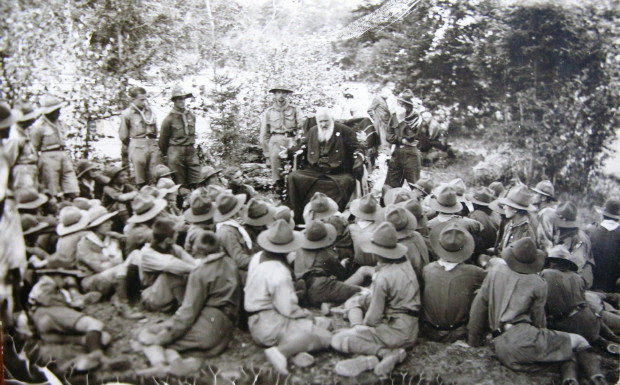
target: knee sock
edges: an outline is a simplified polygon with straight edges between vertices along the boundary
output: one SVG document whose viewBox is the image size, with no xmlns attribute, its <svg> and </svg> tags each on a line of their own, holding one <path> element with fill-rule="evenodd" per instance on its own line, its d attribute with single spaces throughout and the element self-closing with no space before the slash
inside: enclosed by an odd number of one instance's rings
<svg viewBox="0 0 620 385">
<path fill-rule="evenodd" d="M 127 294 L 129 300 L 132 301 L 139 299 L 140 285 L 139 267 L 133 264 L 129 264 L 127 268 L 127 275 L 125 278 Z"/>
<path fill-rule="evenodd" d="M 101 332 L 99 331 L 88 331 L 85 335 L 84 339 L 87 352 L 90 352 L 98 350 L 102 350 L 101 339 Z"/>
<path fill-rule="evenodd" d="M 119 302 L 127 303 L 128 301 L 128 286 L 127 277 L 123 276 L 122 277 L 118 277 L 116 281 L 117 284 L 116 289 L 116 295 Z"/>
<path fill-rule="evenodd" d="M 362 324 L 363 320 L 363 311 L 359 308 L 352 308 L 347 313 L 349 320 L 351 326 L 360 325 Z"/>
<path fill-rule="evenodd" d="M 292 357 L 302 352 L 309 352 L 317 350 L 323 348 L 323 343 L 319 337 L 308 333 L 304 333 L 306 334 L 300 335 L 294 339 L 282 343 L 277 346 L 281 353 L 288 358 Z"/>
</svg>

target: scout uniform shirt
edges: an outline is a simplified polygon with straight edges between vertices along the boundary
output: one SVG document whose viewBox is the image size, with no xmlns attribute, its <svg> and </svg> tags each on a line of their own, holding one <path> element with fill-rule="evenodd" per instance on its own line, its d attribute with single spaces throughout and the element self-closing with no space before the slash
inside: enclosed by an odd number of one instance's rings
<svg viewBox="0 0 620 385">
<path fill-rule="evenodd" d="M 143 109 L 145 110 L 140 110 L 132 104 L 131 106 L 123 111 L 121 115 L 121 120 L 119 132 L 119 138 L 124 144 L 129 145 L 130 139 L 151 138 L 156 138 L 157 134 L 156 120 L 153 112 L 148 106 Z"/>
<path fill-rule="evenodd" d="M 173 108 L 167 117 L 162 121 L 159 143 L 159 147 L 164 155 L 168 154 L 168 149 L 170 145 L 179 146 L 193 146 L 195 143 L 195 133 L 196 117 L 187 108 L 183 111 Z"/>
<path fill-rule="evenodd" d="M 261 118 L 260 141 L 267 153 L 266 147 L 272 134 L 281 134 L 290 136 L 294 136 L 297 128 L 301 126 L 301 109 L 287 102 L 281 107 L 273 103 L 263 114 Z"/>
</svg>

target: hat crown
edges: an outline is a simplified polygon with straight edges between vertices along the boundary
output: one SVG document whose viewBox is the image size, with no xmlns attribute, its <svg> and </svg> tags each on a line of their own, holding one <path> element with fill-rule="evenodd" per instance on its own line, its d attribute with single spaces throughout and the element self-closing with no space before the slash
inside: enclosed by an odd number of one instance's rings
<svg viewBox="0 0 620 385">
<path fill-rule="evenodd" d="M 508 246 L 512 253 L 515 259 L 519 262 L 525 264 L 531 264 L 537 261 L 537 250 L 535 242 L 533 241 L 531 237 L 525 237 L 516 241 Z"/>
<path fill-rule="evenodd" d="M 377 227 L 373 233 L 371 238 L 371 242 L 377 245 L 382 247 L 391 249 L 396 247 L 398 243 L 397 233 L 395 228 L 393 224 L 389 222 L 384 222 Z"/>
<path fill-rule="evenodd" d="M 157 188 L 149 185 L 145 185 L 139 190 L 140 194 L 143 194 L 151 196 L 154 198 L 156 198 L 159 196 L 159 192 Z"/>
<path fill-rule="evenodd" d="M 311 210 L 317 213 L 321 213 L 324 212 L 329 211 L 329 205 L 327 200 L 327 196 L 325 194 L 317 192 L 313 197 L 310 203 Z"/>
<path fill-rule="evenodd" d="M 269 208 L 266 202 L 254 198 L 249 201 L 247 210 L 247 214 L 248 218 L 253 219 L 257 219 L 263 217 L 269 213 Z"/>
<path fill-rule="evenodd" d="M 196 194 L 191 196 L 190 197 L 190 209 L 192 214 L 197 216 L 206 214 L 212 209 L 213 203 L 211 199 L 207 195 L 201 194 Z"/>
<path fill-rule="evenodd" d="M 92 203 L 87 199 L 82 197 L 76 197 L 72 202 L 74 206 L 82 210 L 88 210 L 92 207 Z"/>
<path fill-rule="evenodd" d="M 88 211 L 89 217 L 91 222 L 93 222 L 98 219 L 104 216 L 105 215 L 109 214 L 108 210 L 105 207 L 101 206 L 92 206 Z"/>
<path fill-rule="evenodd" d="M 401 203 L 402 207 L 406 209 L 412 213 L 418 220 L 422 217 L 423 213 L 423 211 L 422 207 L 420 203 L 417 199 L 410 199 L 406 201 Z"/>
<path fill-rule="evenodd" d="M 438 192 L 436 198 L 439 204 L 443 206 L 453 206 L 457 205 L 458 201 L 457 200 L 457 196 L 456 192 L 452 186 L 446 185 Z"/>
<path fill-rule="evenodd" d="M 564 203 L 563 203 L 556 208 L 556 215 L 561 219 L 565 221 L 571 222 L 577 220 L 577 208 L 575 204 L 569 201 Z"/>
<path fill-rule="evenodd" d="M 360 201 L 359 210 L 367 214 L 371 214 L 375 213 L 377 209 L 378 203 L 375 197 L 371 194 L 367 194 L 367 195 L 361 198 Z"/>
<path fill-rule="evenodd" d="M 66 227 L 73 225 L 79 222 L 83 216 L 86 212 L 77 208 L 73 206 L 69 206 L 62 208 L 59 214 L 62 225 Z"/>
<path fill-rule="evenodd" d="M 113 167 L 109 167 L 105 172 L 106 176 L 113 180 L 116 176 L 119 173 L 124 169 L 121 167 L 115 166 L 111 166 Z"/>
<path fill-rule="evenodd" d="M 40 103 L 41 107 L 45 108 L 55 106 L 59 104 L 63 103 L 63 100 L 55 96 L 51 95 L 45 95 L 41 98 Z"/>
<path fill-rule="evenodd" d="M 206 189 L 206 194 L 210 197 L 212 201 L 216 201 L 219 195 L 225 192 L 225 190 L 223 187 L 215 185 L 208 185 Z"/>
<path fill-rule="evenodd" d="M 171 95 L 171 99 L 173 99 L 176 97 L 184 97 L 191 96 L 191 93 L 186 91 L 180 84 L 177 84 L 172 87 Z"/>
<path fill-rule="evenodd" d="M 613 216 L 620 216 L 620 200 L 613 199 L 609 199 L 605 202 L 604 206 L 604 210 L 603 214 L 610 214 Z"/>
<path fill-rule="evenodd" d="M 216 172 L 215 168 L 207 165 L 201 168 L 201 177 L 202 179 L 206 179 L 214 175 Z"/>
<path fill-rule="evenodd" d="M 223 214 L 226 214 L 233 210 L 237 203 L 237 201 L 234 195 L 227 193 L 222 193 L 217 197 L 216 202 L 216 207 L 219 212 Z"/>
<path fill-rule="evenodd" d="M 160 178 L 157 183 L 156 188 L 159 189 L 168 189 L 175 186 L 175 184 L 172 179 L 168 178 Z"/>
<path fill-rule="evenodd" d="M 426 194 L 430 193 L 434 187 L 434 185 L 431 179 L 427 178 L 420 178 L 413 186 L 421 190 Z"/>
<path fill-rule="evenodd" d="M 267 239 L 272 243 L 276 245 L 285 245 L 293 241 L 294 237 L 293 230 L 284 220 L 280 219 L 273 223 L 267 230 Z"/>
<path fill-rule="evenodd" d="M 466 190 L 466 186 L 464 182 L 461 178 L 456 178 L 449 182 L 449 184 L 454 190 L 456 194 L 460 196 L 464 194 Z"/>
<path fill-rule="evenodd" d="M 452 252 L 456 252 L 462 250 L 465 246 L 467 242 L 467 236 L 464 229 L 463 229 L 455 223 L 451 223 L 443 228 L 439 236 L 439 243 L 441 247 L 448 251 Z"/>
<path fill-rule="evenodd" d="M 172 172 L 166 165 L 160 164 L 155 167 L 154 174 L 155 178 L 157 179 L 167 175 L 171 174 Z"/>
<path fill-rule="evenodd" d="M 135 214 L 140 215 L 148 211 L 155 206 L 155 200 L 153 196 L 144 194 L 139 194 L 132 200 L 132 208 Z"/>
<path fill-rule="evenodd" d="M 406 89 L 399 93 L 398 98 L 400 100 L 413 105 L 413 101 L 414 95 L 411 89 Z"/>
<path fill-rule="evenodd" d="M 495 199 L 495 194 L 493 190 L 487 187 L 481 187 L 475 190 L 473 195 L 474 199 L 487 204 L 491 202 Z"/>
<path fill-rule="evenodd" d="M 529 206 L 531 202 L 532 196 L 528 191 L 528 187 L 524 185 L 520 185 L 510 189 L 506 197 L 506 199 L 515 203 L 521 206 Z"/>
<path fill-rule="evenodd" d="M 556 245 L 549 249 L 548 250 L 548 257 L 551 258 L 555 258 L 568 259 L 570 256 L 570 252 L 566 247 L 565 245 Z"/>
<path fill-rule="evenodd" d="M 505 188 L 504 186 L 501 182 L 497 181 L 493 182 L 487 187 L 494 191 L 496 196 L 499 197 L 504 190 L 505 192 Z"/>
<path fill-rule="evenodd" d="M 28 187 L 25 187 L 20 189 L 16 192 L 18 203 L 23 204 L 32 202 L 38 199 L 38 195 L 37 191 L 33 189 Z"/>
<path fill-rule="evenodd" d="M 277 221 L 277 219 L 282 219 L 288 222 L 289 221 L 293 218 L 292 210 L 289 207 L 285 206 L 281 206 L 279 207 L 278 207 L 274 215 L 274 217 Z"/>
<path fill-rule="evenodd" d="M 393 225 L 396 231 L 400 231 L 407 227 L 409 221 L 404 208 L 392 205 L 391 205 L 386 208 L 385 215 L 385 220 Z"/>
<path fill-rule="evenodd" d="M 552 197 L 554 196 L 554 187 L 551 181 L 547 180 L 542 180 L 536 184 L 536 189 Z"/>
<path fill-rule="evenodd" d="M 83 159 L 81 160 L 79 160 L 76 166 L 77 170 L 78 175 L 79 174 L 92 167 L 93 165 L 89 160 Z"/>
<path fill-rule="evenodd" d="M 412 194 L 406 190 L 400 190 L 402 191 L 398 191 L 394 197 L 393 202 L 395 204 L 407 201 L 411 199 L 412 198 Z"/>
<path fill-rule="evenodd" d="M 305 231 L 305 235 L 308 240 L 314 242 L 319 241 L 323 239 L 327 236 L 327 226 L 333 226 L 325 223 L 321 221 L 312 221 L 308 226 Z"/>
</svg>

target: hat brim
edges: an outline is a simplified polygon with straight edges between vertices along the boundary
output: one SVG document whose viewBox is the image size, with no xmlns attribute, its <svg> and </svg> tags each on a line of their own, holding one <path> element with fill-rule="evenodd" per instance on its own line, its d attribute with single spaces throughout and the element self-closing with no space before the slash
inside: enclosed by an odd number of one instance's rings
<svg viewBox="0 0 620 385">
<path fill-rule="evenodd" d="M 175 185 L 172 187 L 164 189 L 159 189 L 158 194 L 158 199 L 164 199 L 167 194 L 177 192 L 181 186 L 180 183 L 179 185 Z"/>
<path fill-rule="evenodd" d="M 473 254 L 475 247 L 475 242 L 472 235 L 464 228 L 466 243 L 460 250 L 452 252 L 447 250 L 441 246 L 439 239 L 441 232 L 447 225 L 451 224 L 451 221 L 447 221 L 437 225 L 431 229 L 429 237 L 431 248 L 438 257 L 448 262 L 459 263 L 466 261 Z"/>
<path fill-rule="evenodd" d="M 23 231 L 23 234 L 24 236 L 36 233 L 49 227 L 50 227 L 50 224 L 45 222 L 39 222 L 34 226 L 30 228 L 27 230 Z"/>
<path fill-rule="evenodd" d="M 413 183 L 409 183 L 409 186 L 423 193 L 425 197 L 426 196 L 430 194 L 429 193 L 425 191 L 422 187 L 418 185 Z"/>
<path fill-rule="evenodd" d="M 551 200 L 557 201 L 557 200 L 554 196 L 547 193 L 534 187 L 531 188 L 531 190 L 541 195 L 543 195 L 547 197 L 553 199 Z"/>
<path fill-rule="evenodd" d="M 499 198 L 498 201 L 501 204 L 503 204 L 511 207 L 515 209 L 518 209 L 528 211 L 537 211 L 536 207 L 531 204 L 529 206 L 525 206 L 515 202 L 505 197 L 501 198 Z"/>
<path fill-rule="evenodd" d="M 594 206 L 595 211 L 600 214 L 617 220 L 620 220 L 620 215 L 612 214 L 606 211 L 605 208 L 597 206 Z"/>
<path fill-rule="evenodd" d="M 251 226 L 264 226 L 269 224 L 275 221 L 276 208 L 272 205 L 268 205 L 268 212 L 264 215 L 260 217 L 256 218 L 250 218 L 248 215 L 248 206 L 246 206 L 242 212 L 241 217 L 244 223 Z"/>
<path fill-rule="evenodd" d="M 183 214 L 184 217 L 187 222 L 192 223 L 198 223 L 213 219 L 213 218 L 215 214 L 215 206 L 211 204 L 211 207 L 207 213 L 198 215 L 193 214 L 191 210 L 191 208 L 186 210 Z"/>
<path fill-rule="evenodd" d="M 284 88 L 273 88 L 269 90 L 269 93 L 273 93 L 277 91 L 283 91 L 287 93 L 292 94 L 293 92 L 292 90 Z"/>
<path fill-rule="evenodd" d="M 371 221 L 376 221 L 378 217 L 377 215 L 380 210 L 380 205 L 375 205 L 375 211 L 371 213 L 364 212 L 360 210 L 361 202 L 359 199 L 353 201 L 350 206 L 349 210 L 351 214 L 358 218 Z"/>
<path fill-rule="evenodd" d="M 185 93 L 187 94 L 183 94 L 175 95 L 171 96 L 170 100 L 173 101 L 174 101 L 174 99 L 180 98 L 185 99 L 189 98 L 194 97 L 193 93 Z"/>
<path fill-rule="evenodd" d="M 429 207 L 435 211 L 443 213 L 449 213 L 449 214 L 462 212 L 461 211 L 463 210 L 463 206 L 461 201 L 457 199 L 457 203 L 453 206 L 445 206 L 441 204 L 436 200 L 438 199 L 431 199 L 429 203 Z"/>
<path fill-rule="evenodd" d="M 408 249 L 405 245 L 398 244 L 393 248 L 383 247 L 377 244 L 372 242 L 372 237 L 363 238 L 359 243 L 361 250 L 367 253 L 375 254 L 383 258 L 388 259 L 395 260 L 400 258 L 406 255 Z"/>
<path fill-rule="evenodd" d="M 76 269 L 54 268 L 45 268 L 43 269 L 34 269 L 34 272 L 39 275 L 47 275 L 54 274 L 65 275 L 69 275 L 79 277 L 85 277 L 89 274 L 81 270 Z"/>
<path fill-rule="evenodd" d="M 39 193 L 38 192 L 38 196 L 36 200 L 30 202 L 22 203 L 18 203 L 17 208 L 20 209 L 35 209 L 40 207 L 48 201 L 49 199 L 46 195 Z"/>
<path fill-rule="evenodd" d="M 268 231 L 262 231 L 257 238 L 257 242 L 261 248 L 267 251 L 275 253 L 287 253 L 295 251 L 301 248 L 303 244 L 305 238 L 301 232 L 297 231 L 293 231 L 293 238 L 290 243 L 282 244 L 275 244 L 271 242 L 268 238 Z"/>
<path fill-rule="evenodd" d="M 98 167 L 95 165 L 91 165 L 76 175 L 78 177 L 76 178 L 80 178 L 87 172 L 95 169 Z"/>
<path fill-rule="evenodd" d="M 88 228 L 91 228 L 99 225 L 110 219 L 118 214 L 118 211 L 113 211 L 115 212 L 111 212 L 93 220 L 88 224 Z"/>
<path fill-rule="evenodd" d="M 410 105 L 412 106 L 416 105 L 411 101 L 409 101 L 405 99 L 400 98 L 396 97 L 397 101 L 405 103 Z"/>
<path fill-rule="evenodd" d="M 306 249 L 312 250 L 324 248 L 333 245 L 337 238 L 337 231 L 333 225 L 327 226 L 326 224 L 326 235 L 323 239 L 316 241 L 312 241 L 307 239 L 304 233 L 304 239 L 301 248 Z"/>
<path fill-rule="evenodd" d="M 517 260 L 513 251 L 510 246 L 502 251 L 502 257 L 506 262 L 510 269 L 516 272 L 524 274 L 535 274 L 539 273 L 542 269 L 545 263 L 546 255 L 543 251 L 537 249 L 537 255 L 535 261 L 529 264 L 523 263 Z"/>
<path fill-rule="evenodd" d="M 26 114 L 22 114 L 21 117 L 17 118 L 16 122 L 23 122 L 36 119 L 41 115 L 40 109 L 36 109 Z"/>
<path fill-rule="evenodd" d="M 571 271 L 578 272 L 579 269 L 576 263 L 566 258 L 558 257 L 548 257 L 546 258 L 548 262 L 553 262 L 563 264 L 568 267 Z"/>
<path fill-rule="evenodd" d="M 500 214 L 505 215 L 505 211 L 501 208 L 499 203 L 497 199 L 489 203 L 489 208 L 493 211 Z"/>
<path fill-rule="evenodd" d="M 204 177 L 200 182 L 200 183 L 204 183 L 206 181 L 210 178 L 216 175 L 221 173 L 222 172 L 221 168 L 220 170 L 217 170 L 210 174 Z"/>
<path fill-rule="evenodd" d="M 468 201 L 474 204 L 476 204 L 480 206 L 484 206 L 487 207 L 489 206 L 491 202 L 484 202 L 479 200 L 475 198 L 473 194 L 466 194 L 465 197 Z"/>
<path fill-rule="evenodd" d="M 8 128 L 18 121 L 18 120 L 21 116 L 20 112 L 16 110 L 11 110 L 11 115 L 6 118 L 0 121 L 0 129 L 6 129 Z"/>
<path fill-rule="evenodd" d="M 39 111 L 40 109 L 41 114 L 45 115 L 50 113 L 54 111 L 64 107 L 68 105 L 68 103 L 66 102 L 61 102 L 54 105 L 46 107 L 40 107 Z"/>
<path fill-rule="evenodd" d="M 224 214 L 220 212 L 216 207 L 216 209 L 214 217 L 214 221 L 219 223 L 227 220 L 231 218 L 235 215 L 242 209 L 247 197 L 247 194 L 238 194 L 234 196 L 237 202 L 234 207 L 228 212 Z"/>
<path fill-rule="evenodd" d="M 330 198 L 328 201 L 328 210 L 324 212 L 316 213 L 318 212 L 313 212 L 313 216 L 310 220 L 319 220 L 328 218 L 338 212 L 338 207 L 337 203 Z M 303 212 L 303 216 L 306 217 L 311 211 L 311 204 L 307 204 Z"/>
<path fill-rule="evenodd" d="M 166 208 L 167 204 L 166 200 L 160 199 L 154 199 L 154 206 L 146 212 L 139 214 L 135 214 L 131 216 L 131 217 L 127 219 L 127 223 L 142 223 L 152 219 L 162 212 Z"/>
<path fill-rule="evenodd" d="M 82 214 L 80 220 L 74 224 L 69 226 L 64 226 L 62 223 L 57 226 L 56 231 L 59 236 L 63 236 L 75 233 L 76 232 L 87 229 L 89 226 L 90 219 L 88 215 Z"/>
<path fill-rule="evenodd" d="M 553 220 L 554 223 L 557 227 L 562 228 L 578 228 L 580 224 L 578 220 L 570 221 L 564 220 L 560 218 L 556 215 Z"/>
</svg>

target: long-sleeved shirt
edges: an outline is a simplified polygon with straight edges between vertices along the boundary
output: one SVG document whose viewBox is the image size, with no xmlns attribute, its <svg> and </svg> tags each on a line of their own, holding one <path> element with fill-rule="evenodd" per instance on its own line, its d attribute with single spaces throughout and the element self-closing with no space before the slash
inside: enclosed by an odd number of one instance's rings
<svg viewBox="0 0 620 385">
<path fill-rule="evenodd" d="M 217 229 L 216 234 L 221 243 L 222 247 L 225 251 L 235 262 L 240 270 L 247 270 L 251 259 L 252 243 L 248 233 L 242 234 L 246 231 L 241 225 L 236 222 L 230 221 L 225 222 L 217 225 Z"/>
<path fill-rule="evenodd" d="M 57 243 L 56 248 L 56 252 L 52 259 L 59 260 L 65 267 L 69 266 L 74 268 L 77 264 L 76 254 L 77 250 L 77 246 L 80 240 L 88 234 L 88 231 L 79 231 L 74 233 L 59 237 Z"/>
<path fill-rule="evenodd" d="M 536 232 L 533 227 L 530 223 L 527 216 L 523 216 L 523 217 L 515 220 L 511 220 L 504 226 L 502 239 L 500 240 L 498 236 L 498 244 L 497 249 L 499 253 L 509 245 L 522 238 L 531 237 L 537 244 L 537 237 Z"/>
<path fill-rule="evenodd" d="M 150 137 L 155 138 L 157 135 L 157 129 L 155 117 L 153 112 L 149 107 L 145 107 L 141 114 L 134 105 L 132 105 L 121 113 L 120 121 L 119 136 L 121 142 L 128 145 L 131 138 L 145 138 Z"/>
<path fill-rule="evenodd" d="M 590 238 L 584 231 L 577 229 L 571 231 L 566 230 L 566 234 L 564 231 L 556 233 L 553 240 L 553 245 L 564 245 L 569 250 L 570 254 L 568 258 L 578 266 L 580 272 L 589 264 L 594 265 L 595 263 L 592 252 Z M 588 287 L 592 286 L 592 282 L 588 282 Z"/>
<path fill-rule="evenodd" d="M 177 245 L 173 245 L 170 250 L 166 253 L 155 250 L 150 244 L 146 244 L 141 250 L 141 257 L 140 272 L 143 283 L 148 286 L 154 281 L 159 274 L 164 272 L 179 275 L 185 275 L 190 273 L 192 269 L 199 265 L 199 261 L 192 257 L 181 247 Z"/>
<path fill-rule="evenodd" d="M 10 135 L 4 144 L 9 161 L 11 165 L 24 164 L 37 164 L 38 159 L 38 155 L 30 139 L 30 133 L 28 129 L 25 130 L 18 125 L 14 125 L 11 129 Z"/>
<path fill-rule="evenodd" d="M 521 274 L 513 271 L 506 265 L 500 264 L 490 270 L 473 302 L 468 325 L 469 335 L 469 345 L 478 347 L 487 327 L 493 332 L 506 324 L 512 324 L 520 322 L 528 322 L 537 327 L 546 328 L 545 307 L 547 296 L 547 284 L 539 274 Z"/>
<path fill-rule="evenodd" d="M 586 287 L 586 283 L 583 277 L 572 271 L 562 271 L 554 269 L 544 269 L 541 274 L 547 283 L 548 291 L 546 306 L 546 312 L 547 316 L 556 320 L 560 321 L 569 315 L 577 306 L 586 304 L 585 293 Z"/>
<path fill-rule="evenodd" d="M 474 255 L 484 254 L 487 249 L 494 247 L 497 237 L 498 227 L 491 217 L 491 213 L 485 209 L 479 209 L 472 212 L 468 216 L 469 218 L 477 221 L 482 224 L 482 230 L 478 233 L 474 235 L 475 247 Z"/>
<path fill-rule="evenodd" d="M 99 273 L 119 264 L 123 263 L 123 257 L 118 240 L 115 240 L 108 237 L 102 240 L 99 236 L 92 232 L 88 232 L 85 236 L 80 239 L 77 245 L 76 256 L 79 267 L 86 271 L 93 273 Z"/>
<path fill-rule="evenodd" d="M 43 151 L 63 148 L 66 144 L 65 142 L 68 129 L 61 121 L 52 122 L 44 116 L 42 116 L 33 124 L 30 130 L 30 139 L 35 151 Z"/>
<path fill-rule="evenodd" d="M 420 287 L 414 271 L 409 261 L 407 260 L 397 263 L 387 263 L 378 265 L 373 280 L 371 291 L 370 305 L 364 319 L 364 325 L 373 326 L 377 326 L 383 321 L 384 317 L 395 314 L 409 313 L 420 310 Z"/>
<path fill-rule="evenodd" d="M 237 268 L 233 260 L 221 252 L 208 255 L 205 259 L 200 260 L 197 267 L 189 273 L 186 289 L 182 305 L 170 319 L 165 322 L 166 333 L 158 343 L 165 345 L 183 336 L 193 326 L 205 307 L 218 308 L 233 319 L 238 314 L 241 297 L 241 287 Z"/>
<path fill-rule="evenodd" d="M 161 125 L 159 144 L 162 154 L 166 155 L 168 151 L 169 146 L 173 145 L 178 146 L 194 146 L 196 137 L 195 133 L 196 117 L 188 110 L 181 111 L 173 108 L 167 117 L 163 121 Z"/>
<path fill-rule="evenodd" d="M 424 289 L 422 295 L 422 308 L 421 319 L 435 326 L 446 327 L 463 323 L 469 319 L 469 312 L 476 292 L 481 286 L 486 276 L 486 271 L 476 266 L 464 264 L 460 264 L 448 271 L 436 261 L 424 267 L 423 271 Z"/>
<path fill-rule="evenodd" d="M 261 116 L 260 129 L 260 142 L 266 152 L 271 135 L 276 134 L 285 134 L 294 135 L 301 126 L 301 121 L 302 117 L 301 110 L 295 106 L 286 102 L 282 107 L 275 104 L 268 108 Z"/>
<path fill-rule="evenodd" d="M 301 279 L 307 274 L 317 276 L 334 276 L 340 280 L 345 280 L 347 277 L 347 270 L 339 263 L 337 254 L 332 250 L 328 248 L 323 248 L 321 249 L 312 250 L 306 249 L 299 249 L 296 253 L 294 264 L 294 274 L 296 279 Z"/>
<path fill-rule="evenodd" d="M 407 258 L 411 264 L 418 279 L 418 282 L 421 282 L 423 268 L 430 262 L 429 257 L 428 249 L 422 235 L 414 231 L 410 236 L 399 240 L 399 243 L 407 247 Z"/>
</svg>

